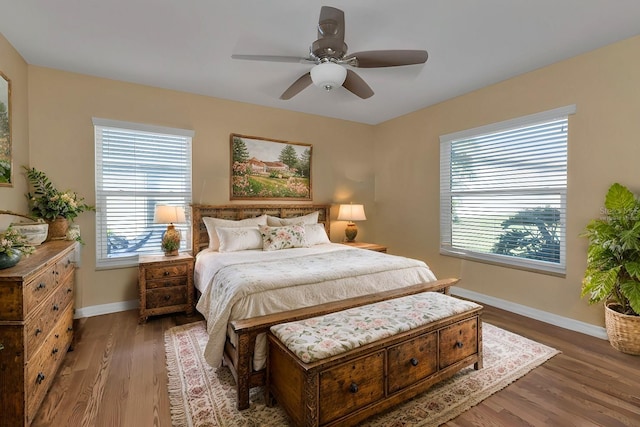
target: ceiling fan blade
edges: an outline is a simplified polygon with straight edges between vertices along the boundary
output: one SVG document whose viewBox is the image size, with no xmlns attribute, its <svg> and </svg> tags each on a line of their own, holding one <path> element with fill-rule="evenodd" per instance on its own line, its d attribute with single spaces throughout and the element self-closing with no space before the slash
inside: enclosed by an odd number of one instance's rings
<svg viewBox="0 0 640 427">
<path fill-rule="evenodd" d="M 300 63 L 315 62 L 307 58 L 296 57 L 292 56 L 263 55 L 235 55 L 231 55 L 232 59 L 251 60 L 262 61 L 279 62 L 296 63 Z"/>
<path fill-rule="evenodd" d="M 283 100 L 287 100 L 290 99 L 309 86 L 312 82 L 310 72 L 308 72 L 299 78 L 288 88 L 283 93 L 279 98 Z"/>
<path fill-rule="evenodd" d="M 345 80 L 343 84 L 343 87 L 356 95 L 361 98 L 364 99 L 370 98 L 374 93 L 373 91 L 365 81 L 352 70 L 347 69 L 347 75 Z"/>
<path fill-rule="evenodd" d="M 322 6 L 317 28 L 318 40 L 312 44 L 312 51 L 318 58 L 329 57 L 341 58 L 346 52 L 346 46 L 344 42 L 345 34 L 345 28 L 344 13 L 342 10 L 328 6 Z"/>
<path fill-rule="evenodd" d="M 350 61 L 349 65 L 360 68 L 368 68 L 387 67 L 408 65 L 421 64 L 426 62 L 428 58 L 428 51 L 420 50 L 379 50 L 375 51 L 364 51 L 351 54 L 344 58 L 344 61 Z"/>
</svg>

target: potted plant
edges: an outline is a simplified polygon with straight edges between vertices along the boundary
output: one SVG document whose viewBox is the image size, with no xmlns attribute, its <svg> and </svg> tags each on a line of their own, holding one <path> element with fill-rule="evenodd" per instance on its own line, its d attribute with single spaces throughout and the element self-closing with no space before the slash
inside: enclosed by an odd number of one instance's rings
<svg viewBox="0 0 640 427">
<path fill-rule="evenodd" d="M 28 168 L 23 166 L 30 184 L 33 188 L 33 193 L 30 192 L 26 195 L 29 200 L 31 212 L 35 216 L 43 219 L 49 223 L 49 232 L 47 240 L 56 239 L 64 239 L 69 225 L 69 221 L 72 221 L 82 212 L 96 209 L 92 206 L 88 205 L 84 202 L 84 198 L 80 197 L 73 191 L 58 191 L 46 175 L 46 174 L 33 168 Z"/>
<path fill-rule="evenodd" d="M 582 283 L 581 296 L 589 295 L 589 303 L 605 302 L 605 322 L 609 339 L 613 347 L 625 353 L 640 355 L 640 201 L 630 190 L 621 184 L 615 183 L 608 190 L 605 200 L 605 211 L 603 217 L 591 221 L 582 235 L 589 239 L 587 266 Z"/>
<path fill-rule="evenodd" d="M 0 233 L 0 269 L 3 269 L 11 267 L 17 264 L 23 255 L 29 255 L 36 249 L 31 245 L 30 245 L 27 238 L 16 230 L 15 231 L 10 225 L 4 232 Z"/>
</svg>

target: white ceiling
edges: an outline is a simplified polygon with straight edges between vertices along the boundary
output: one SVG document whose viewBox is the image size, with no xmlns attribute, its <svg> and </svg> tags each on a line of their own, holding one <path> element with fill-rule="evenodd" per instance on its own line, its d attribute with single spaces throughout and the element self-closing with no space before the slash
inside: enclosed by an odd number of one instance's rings
<svg viewBox="0 0 640 427">
<path fill-rule="evenodd" d="M 0 0 L 0 31 L 29 64 L 273 107 L 371 124 L 375 124 L 640 33 L 640 0 L 337 0 L 333 1 L 295 0 Z M 337 7 L 345 12 L 345 40 L 351 52 L 388 49 L 426 49 L 429 53 L 427 64 L 381 69 L 353 69 L 374 89 L 374 96 L 364 101 L 342 88 L 328 92 L 312 86 L 286 102 L 278 98 L 291 83 L 312 67 L 304 64 L 231 60 L 231 54 L 258 54 L 306 56 L 310 45 L 317 37 L 316 26 L 322 4 Z"/>
</svg>

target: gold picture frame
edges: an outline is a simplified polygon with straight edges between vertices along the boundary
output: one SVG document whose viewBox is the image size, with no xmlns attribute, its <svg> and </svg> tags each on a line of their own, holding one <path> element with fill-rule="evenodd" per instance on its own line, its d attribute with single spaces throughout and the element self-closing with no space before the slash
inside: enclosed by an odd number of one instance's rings
<svg viewBox="0 0 640 427">
<path fill-rule="evenodd" d="M 230 200 L 312 200 L 312 145 L 308 144 L 236 134 L 230 134 Z"/>
<path fill-rule="evenodd" d="M 12 187 L 12 149 L 11 126 L 11 81 L 5 74 L 0 71 L 0 187 Z"/>
</svg>

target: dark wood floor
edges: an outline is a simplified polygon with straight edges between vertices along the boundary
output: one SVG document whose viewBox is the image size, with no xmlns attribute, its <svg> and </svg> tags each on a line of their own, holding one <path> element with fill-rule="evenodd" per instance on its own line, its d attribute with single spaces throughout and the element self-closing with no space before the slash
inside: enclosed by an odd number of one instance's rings
<svg viewBox="0 0 640 427">
<path fill-rule="evenodd" d="M 562 353 L 445 425 L 450 426 L 640 426 L 640 356 L 625 355 L 613 349 L 606 341 L 566 330 L 490 307 L 485 306 L 484 321 L 559 349 Z M 124 427 L 171 426 L 167 389 L 163 331 L 175 325 L 200 319 L 181 315 L 152 318 L 144 325 L 138 325 L 136 310 L 78 320 L 75 350 L 68 354 L 32 426 L 71 426 Z"/>
</svg>

